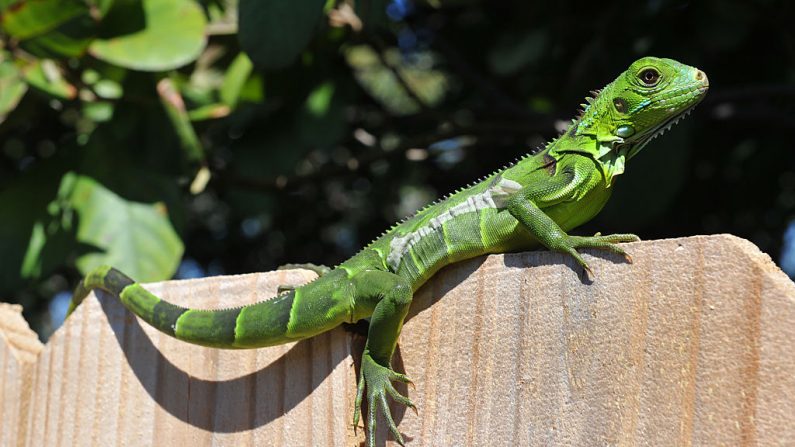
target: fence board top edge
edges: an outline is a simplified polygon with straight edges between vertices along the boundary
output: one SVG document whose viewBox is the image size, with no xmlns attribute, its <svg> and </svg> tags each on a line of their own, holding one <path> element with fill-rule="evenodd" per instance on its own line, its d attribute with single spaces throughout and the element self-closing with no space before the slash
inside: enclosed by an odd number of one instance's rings
<svg viewBox="0 0 795 447">
<path fill-rule="evenodd" d="M 673 243 L 688 244 L 698 244 L 711 247 L 718 251 L 723 251 L 734 256 L 742 256 L 750 266 L 754 266 L 769 280 L 782 291 L 786 301 L 795 303 L 795 284 L 772 260 L 769 256 L 748 240 L 729 234 L 716 234 L 714 235 L 700 235 L 677 238 L 650 240 L 631 243 L 626 245 L 653 245 L 662 246 Z M 22 361 L 34 361 L 44 346 L 21 315 L 22 307 L 0 302 L 0 341 L 4 337 Z M 180 283 L 184 291 L 194 286 L 202 286 L 227 281 L 235 283 L 255 280 L 262 275 L 290 275 L 290 270 L 250 273 L 158 282 L 145 284 L 147 288 L 152 287 L 158 290 L 165 284 Z M 497 254 L 483 257 L 496 257 L 520 259 L 529 255 L 540 260 L 559 255 L 548 251 L 532 251 L 530 252 Z M 314 274 L 299 268 L 292 273 L 307 273 L 292 280 L 308 281 L 314 278 Z M 559 264 L 560 269 L 569 269 L 565 264 Z M 93 293 L 88 299 L 96 299 Z M 435 280 L 431 279 L 427 287 Z M 455 264 L 447 268 L 455 268 Z"/>
<path fill-rule="evenodd" d="M 22 315 L 22 306 L 17 304 L 9 304 L 0 302 L 0 339 L 10 350 L 18 362 L 23 363 L 32 363 L 36 361 L 39 354 L 44 347 L 38 338 L 37 334 L 32 330 L 27 322 Z"/>
</svg>

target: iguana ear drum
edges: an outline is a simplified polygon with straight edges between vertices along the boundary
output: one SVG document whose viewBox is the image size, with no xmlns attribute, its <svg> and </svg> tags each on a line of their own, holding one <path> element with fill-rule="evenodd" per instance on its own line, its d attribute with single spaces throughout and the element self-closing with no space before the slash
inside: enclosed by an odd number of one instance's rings
<svg viewBox="0 0 795 447">
<path fill-rule="evenodd" d="M 626 101 L 622 98 L 615 98 L 613 101 L 614 106 L 617 111 L 621 113 L 626 113 L 627 109 L 627 105 Z"/>
</svg>

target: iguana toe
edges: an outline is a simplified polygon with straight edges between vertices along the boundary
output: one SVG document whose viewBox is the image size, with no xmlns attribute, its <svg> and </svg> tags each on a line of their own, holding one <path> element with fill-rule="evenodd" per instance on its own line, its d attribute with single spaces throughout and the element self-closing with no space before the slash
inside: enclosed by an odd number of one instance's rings
<svg viewBox="0 0 795 447">
<path fill-rule="evenodd" d="M 376 423 L 376 413 L 380 410 L 395 441 L 403 447 L 404 440 L 395 423 L 388 405 L 387 394 L 395 401 L 408 407 L 417 412 L 416 407 L 411 400 L 397 391 L 391 382 L 395 381 L 410 384 L 411 380 L 403 374 L 397 373 L 390 368 L 376 363 L 366 352 L 362 358 L 361 375 L 357 389 L 357 394 L 354 413 L 354 428 L 358 425 L 361 412 L 361 404 L 366 390 L 368 403 L 367 426 L 367 447 L 374 447 L 375 443 Z"/>
</svg>

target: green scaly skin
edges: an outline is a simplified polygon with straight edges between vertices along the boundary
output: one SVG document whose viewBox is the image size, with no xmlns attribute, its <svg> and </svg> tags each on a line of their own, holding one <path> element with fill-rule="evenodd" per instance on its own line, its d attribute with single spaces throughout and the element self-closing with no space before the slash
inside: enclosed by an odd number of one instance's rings
<svg viewBox="0 0 795 447">
<path fill-rule="evenodd" d="M 393 371 L 390 362 L 414 292 L 440 268 L 454 262 L 486 254 L 521 251 L 541 246 L 571 255 L 590 278 L 592 272 L 577 250 L 583 248 L 597 248 L 628 257 L 616 243 L 635 241 L 639 238 L 631 234 L 571 236 L 566 232 L 596 216 L 609 198 L 615 177 L 623 172 L 626 161 L 690 110 L 704 97 L 709 86 L 705 73 L 670 59 L 643 57 L 588 102 L 566 132 L 539 151 L 431 205 L 386 232 L 353 257 L 328 272 L 319 267 L 320 279 L 261 302 L 227 310 L 191 310 L 163 301 L 115 269 L 103 266 L 90 274 L 78 285 L 69 313 L 95 288 L 114 293 L 129 310 L 161 331 L 187 342 L 218 348 L 257 348 L 299 340 L 327 331 L 343 323 L 370 318 L 369 331 L 361 366 L 353 426 L 358 425 L 364 392 L 368 397 L 367 446 L 375 444 L 376 413 L 381 410 L 396 441 L 404 444 L 387 406 L 387 396 L 413 409 L 413 403 L 394 389 L 392 381 L 411 383 L 405 375 Z"/>
</svg>

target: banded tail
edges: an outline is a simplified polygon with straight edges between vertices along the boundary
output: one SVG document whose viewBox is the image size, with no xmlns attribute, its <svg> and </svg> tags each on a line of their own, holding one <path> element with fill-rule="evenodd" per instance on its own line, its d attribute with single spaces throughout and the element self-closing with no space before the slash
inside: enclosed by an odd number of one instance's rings
<svg viewBox="0 0 795 447">
<path fill-rule="evenodd" d="M 106 266 L 93 270 L 77 286 L 67 313 L 67 318 L 94 288 L 116 295 L 127 309 L 160 331 L 186 342 L 211 347 L 236 349 L 270 346 L 297 340 L 325 331 L 332 327 L 321 327 L 311 333 L 296 330 L 290 319 L 296 318 L 295 304 L 303 287 L 264 301 L 241 307 L 213 310 L 200 310 L 181 307 L 163 300 L 148 291 L 119 270 Z"/>
</svg>

